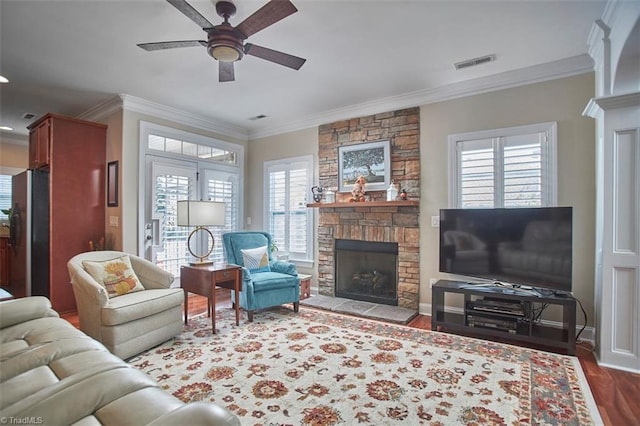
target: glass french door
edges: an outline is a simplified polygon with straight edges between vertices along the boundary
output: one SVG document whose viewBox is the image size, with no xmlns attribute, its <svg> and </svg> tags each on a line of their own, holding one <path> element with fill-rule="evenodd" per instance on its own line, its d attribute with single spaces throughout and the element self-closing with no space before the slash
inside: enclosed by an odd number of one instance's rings
<svg viewBox="0 0 640 426">
<path fill-rule="evenodd" d="M 183 200 L 196 199 L 197 193 L 197 163 L 193 163 L 148 156 L 147 161 L 147 199 L 145 212 L 144 253 L 146 258 L 174 275 L 179 277 L 180 267 L 188 262 L 190 255 L 188 250 L 187 241 L 191 228 L 177 225 L 177 202 Z"/>
<path fill-rule="evenodd" d="M 178 277 L 181 266 L 191 261 L 187 241 L 192 228 L 177 225 L 177 202 L 182 200 L 197 199 L 225 202 L 225 225 L 221 227 L 209 227 L 215 239 L 210 241 L 205 233 L 198 233 L 191 243 L 195 253 L 206 252 L 210 244 L 213 244 L 213 251 L 209 258 L 215 262 L 224 262 L 224 257 L 221 233 L 239 230 L 240 204 L 240 175 L 236 172 L 228 172 L 217 170 L 195 162 L 182 161 L 148 155 L 146 165 L 147 170 L 144 236 L 144 257 Z"/>
</svg>

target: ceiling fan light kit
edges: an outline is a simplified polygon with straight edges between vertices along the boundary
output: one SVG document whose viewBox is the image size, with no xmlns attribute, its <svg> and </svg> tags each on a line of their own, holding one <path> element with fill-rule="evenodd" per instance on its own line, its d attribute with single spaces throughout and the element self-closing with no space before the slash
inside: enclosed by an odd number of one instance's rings
<svg viewBox="0 0 640 426">
<path fill-rule="evenodd" d="M 137 44 L 143 49 L 149 51 L 163 50 L 175 48 L 198 46 L 205 46 L 209 54 L 219 62 L 219 82 L 234 81 L 234 62 L 239 61 L 245 55 L 250 55 L 297 70 L 305 63 L 306 59 L 253 44 L 244 42 L 248 37 L 265 28 L 296 12 L 295 6 L 288 0 L 271 0 L 235 27 L 228 22 L 229 18 L 235 14 L 236 8 L 232 2 L 224 0 L 215 2 L 216 13 L 225 20 L 220 25 L 214 25 L 210 22 L 188 3 L 184 0 L 166 0 L 173 6 L 203 29 L 207 34 L 208 40 L 175 41 Z"/>
</svg>

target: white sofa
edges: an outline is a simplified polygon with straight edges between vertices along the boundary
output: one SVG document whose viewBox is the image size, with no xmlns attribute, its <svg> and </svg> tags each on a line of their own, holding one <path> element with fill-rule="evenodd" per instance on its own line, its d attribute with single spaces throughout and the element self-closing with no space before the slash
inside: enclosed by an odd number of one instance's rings
<svg viewBox="0 0 640 426">
<path fill-rule="evenodd" d="M 0 417 L 3 423 L 12 424 L 24 423 L 46 425 L 76 425 L 80 426 L 103 425 L 239 425 L 238 418 L 224 408 L 210 403 L 200 402 L 185 404 L 165 391 L 148 375 L 130 366 L 112 354 L 101 344 L 78 330 L 52 310 L 48 299 L 38 296 L 0 302 Z"/>
</svg>

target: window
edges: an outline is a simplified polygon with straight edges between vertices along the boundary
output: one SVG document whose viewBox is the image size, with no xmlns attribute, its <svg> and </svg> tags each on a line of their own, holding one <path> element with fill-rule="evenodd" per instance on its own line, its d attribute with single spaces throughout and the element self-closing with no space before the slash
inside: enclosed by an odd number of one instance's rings
<svg viewBox="0 0 640 426">
<path fill-rule="evenodd" d="M 0 210 L 8 210 L 12 207 L 11 203 L 12 197 L 12 175 L 0 175 Z M 1 211 L 0 212 L 0 220 L 5 221 L 9 219 L 7 215 Z"/>
<path fill-rule="evenodd" d="M 279 251 L 288 253 L 291 260 L 312 260 L 311 242 L 313 225 L 312 212 L 306 205 L 311 183 L 313 164 L 312 156 L 305 156 L 281 160 L 265 162 L 265 191 L 266 197 L 265 216 L 265 223 Z"/>
<path fill-rule="evenodd" d="M 449 135 L 450 178 L 449 193 L 451 206 L 458 208 L 482 208 L 550 206 L 557 204 L 556 159 L 556 122 L 453 135 Z"/>
<path fill-rule="evenodd" d="M 186 199 L 218 201 L 225 202 L 226 222 L 224 226 L 207 227 L 214 235 L 213 251 L 209 259 L 215 262 L 225 262 L 221 234 L 227 232 L 240 230 L 243 207 L 243 188 L 244 150 L 243 146 L 153 123 L 140 121 L 140 187 L 139 211 L 143 213 L 140 221 L 139 252 L 146 258 L 161 265 L 176 276 L 180 274 L 180 266 L 192 259 L 187 248 L 188 237 L 193 228 L 178 226 L 176 220 L 177 201 Z M 202 232 L 190 242 L 195 253 L 205 253 L 212 242 Z"/>
</svg>

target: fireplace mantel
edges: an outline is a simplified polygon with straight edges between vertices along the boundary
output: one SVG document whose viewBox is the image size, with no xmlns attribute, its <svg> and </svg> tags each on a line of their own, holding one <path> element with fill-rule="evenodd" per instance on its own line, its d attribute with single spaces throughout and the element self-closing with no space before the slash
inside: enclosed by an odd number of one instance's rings
<svg viewBox="0 0 640 426">
<path fill-rule="evenodd" d="M 384 201 L 346 202 L 324 203 L 311 203 L 307 204 L 307 207 L 314 208 L 340 208 L 369 207 L 394 207 L 415 206 L 419 206 L 419 201 L 413 200 L 403 200 L 401 201 Z"/>
</svg>

